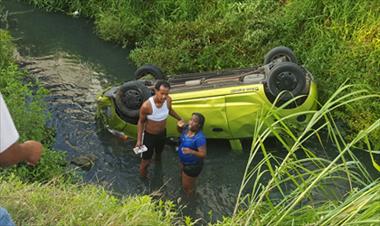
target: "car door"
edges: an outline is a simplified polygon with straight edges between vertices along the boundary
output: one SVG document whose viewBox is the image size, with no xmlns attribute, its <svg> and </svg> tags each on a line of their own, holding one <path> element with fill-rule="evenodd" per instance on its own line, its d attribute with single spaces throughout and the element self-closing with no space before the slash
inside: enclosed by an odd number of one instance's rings
<svg viewBox="0 0 380 226">
<path fill-rule="evenodd" d="M 187 121 L 189 120 L 193 112 L 198 112 L 204 115 L 206 120 L 205 125 L 203 131 L 207 138 L 216 138 L 227 139 L 232 137 L 229 128 L 226 114 L 225 101 L 225 95 L 222 93 L 218 93 L 216 89 L 214 93 L 210 91 L 204 92 L 192 93 L 191 97 L 184 98 L 183 96 L 172 95 L 173 101 L 173 109 L 182 117 Z M 175 122 L 168 122 L 168 132 L 175 130 Z M 174 120 L 173 118 L 169 118 L 169 120 Z M 170 136 L 176 136 L 174 135 L 168 134 Z"/>
<path fill-rule="evenodd" d="M 253 85 L 240 86 L 235 88 L 231 90 L 230 94 L 226 95 L 225 100 L 227 121 L 228 121 L 229 128 L 233 138 L 248 138 L 253 136 L 254 127 L 257 114 L 261 110 L 264 103 L 263 96 L 265 96 L 264 92 L 261 84 L 257 84 Z"/>
</svg>

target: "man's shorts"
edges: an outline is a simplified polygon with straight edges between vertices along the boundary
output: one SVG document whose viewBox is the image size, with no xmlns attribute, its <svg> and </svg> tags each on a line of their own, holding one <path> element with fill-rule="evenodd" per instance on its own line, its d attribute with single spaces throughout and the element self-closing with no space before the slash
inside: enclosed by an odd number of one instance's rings
<svg viewBox="0 0 380 226">
<path fill-rule="evenodd" d="M 195 164 L 183 164 L 183 172 L 188 176 L 193 177 L 197 177 L 201 173 L 203 166 L 203 161 L 201 161 Z"/>
<path fill-rule="evenodd" d="M 142 153 L 142 159 L 147 160 L 153 159 L 152 158 L 154 151 L 158 156 L 163 151 L 166 140 L 166 130 L 159 134 L 151 134 L 145 131 L 144 130 L 143 139 L 143 143 L 147 148 L 148 150 Z"/>
</svg>

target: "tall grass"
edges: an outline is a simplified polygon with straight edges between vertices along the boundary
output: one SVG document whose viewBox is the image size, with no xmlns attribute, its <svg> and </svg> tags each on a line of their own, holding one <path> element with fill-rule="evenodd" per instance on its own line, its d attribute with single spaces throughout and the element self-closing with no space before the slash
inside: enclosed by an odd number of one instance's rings
<svg viewBox="0 0 380 226">
<path fill-rule="evenodd" d="M 12 178 L 5 181 L 0 178 L 0 192 L 1 205 L 6 208 L 11 214 L 17 225 L 122 225 L 174 225 L 178 219 L 173 207 L 173 203 L 169 201 L 154 201 L 150 196 L 144 196 L 128 197 L 120 199 L 111 195 L 102 188 L 91 185 L 75 185 L 63 184 L 59 181 L 52 180 L 48 184 L 32 183 L 27 184 L 20 181 L 16 178 Z"/>
<path fill-rule="evenodd" d="M 276 108 L 269 109 L 262 114 L 257 122 L 253 138 L 252 147 L 238 196 L 233 216 L 224 220 L 221 225 L 232 223 L 238 225 L 328 225 L 359 224 L 363 223 L 374 224 L 380 223 L 379 182 L 374 180 L 367 170 L 368 164 L 360 162 L 355 155 L 355 147 L 359 142 L 367 139 L 372 132 L 380 127 L 380 119 L 376 120 L 367 128 L 361 131 L 348 143 L 342 135 L 339 127 L 332 116 L 333 111 L 346 106 L 356 101 L 364 100 L 369 101 L 378 100 L 380 95 L 370 93 L 366 90 L 350 85 L 343 85 L 316 111 L 302 112 L 286 117 L 280 117 Z M 308 143 L 313 136 L 322 141 L 322 130 L 328 134 L 328 139 L 332 141 L 337 150 L 333 158 L 323 157 L 323 152 L 318 153 L 308 148 Z M 282 158 L 277 157 L 266 150 L 264 141 L 270 134 L 274 134 L 283 144 L 286 150 L 286 156 Z M 288 121 L 300 114 L 312 114 L 312 119 L 302 132 L 297 133 L 288 126 Z M 262 160 L 257 164 L 257 159 L 263 156 Z M 272 117 L 278 118 L 274 123 Z"/>
</svg>

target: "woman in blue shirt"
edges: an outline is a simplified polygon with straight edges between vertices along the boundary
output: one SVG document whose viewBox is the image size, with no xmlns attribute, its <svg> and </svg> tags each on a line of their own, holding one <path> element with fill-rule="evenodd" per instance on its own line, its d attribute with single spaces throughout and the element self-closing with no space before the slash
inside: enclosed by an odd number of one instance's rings
<svg viewBox="0 0 380 226">
<path fill-rule="evenodd" d="M 184 190 L 187 195 L 191 195 L 194 191 L 196 179 L 201 172 L 203 167 L 203 160 L 206 155 L 206 138 L 202 131 L 203 126 L 205 122 L 205 119 L 203 115 L 199 113 L 193 113 L 191 118 L 188 124 L 186 125 L 180 121 L 178 124 L 178 128 L 181 133 L 178 150 L 179 157 L 181 165 L 181 169 L 182 183 Z"/>
</svg>

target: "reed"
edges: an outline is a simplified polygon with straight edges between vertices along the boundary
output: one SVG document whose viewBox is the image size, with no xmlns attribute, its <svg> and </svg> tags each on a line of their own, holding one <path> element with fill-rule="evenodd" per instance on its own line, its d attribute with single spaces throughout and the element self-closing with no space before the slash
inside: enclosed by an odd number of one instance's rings
<svg viewBox="0 0 380 226">
<path fill-rule="evenodd" d="M 317 110 L 294 114 L 286 117 L 281 117 L 279 113 L 280 109 L 272 108 L 263 111 L 258 118 L 253 137 L 252 147 L 238 196 L 233 216 L 225 219 L 216 225 L 234 224 L 239 225 L 335 225 L 368 223 L 373 224 L 380 223 L 380 212 L 378 198 L 380 185 L 378 181 L 373 179 L 362 162 L 358 160 L 355 154 L 358 150 L 356 145 L 369 137 L 372 132 L 379 128 L 380 120 L 376 120 L 367 128 L 359 132 L 351 141 L 347 142 L 342 134 L 333 117 L 333 112 L 354 102 L 363 100 L 378 99 L 380 95 L 370 93 L 366 90 L 360 89 L 356 86 L 344 84 Z M 311 150 L 308 146 L 309 140 L 322 141 L 324 136 L 336 147 L 337 153 L 331 158 L 319 151 Z M 275 156 L 266 149 L 264 141 L 273 133 L 282 143 L 286 152 L 284 157 L 280 158 Z M 300 114 L 311 114 L 312 118 L 302 131 L 292 129 L 289 122 Z M 370 144 L 367 151 L 372 152 Z M 257 158 L 262 158 L 258 163 Z M 273 123 L 273 118 L 277 119 Z"/>
</svg>

